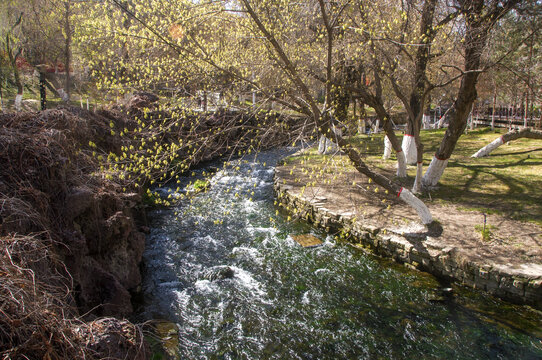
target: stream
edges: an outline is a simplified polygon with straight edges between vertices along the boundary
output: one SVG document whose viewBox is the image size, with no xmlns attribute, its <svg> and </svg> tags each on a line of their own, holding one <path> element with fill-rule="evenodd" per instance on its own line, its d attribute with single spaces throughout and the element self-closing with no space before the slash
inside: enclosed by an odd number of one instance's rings
<svg viewBox="0 0 542 360">
<path fill-rule="evenodd" d="M 522 359 L 542 359 L 542 313 L 526 307 L 514 306 L 477 292 L 454 286 L 453 295 L 441 295 L 442 285 L 433 277 L 362 252 L 301 221 L 291 221 L 274 205 L 273 176 L 275 163 L 295 148 L 268 151 L 233 162 L 225 168 L 218 162 L 196 170 L 196 177 L 213 172 L 208 190 L 168 208 L 155 209 L 150 215 L 151 228 L 144 256 L 144 304 L 139 316 L 144 319 L 162 319 L 174 324 L 178 333 L 173 350 L 180 359 Z M 289 235 L 311 233 L 325 242 L 319 248 L 302 248 Z M 187 187 L 177 190 L 174 186 L 157 189 L 165 195 L 177 196 L 191 190 Z"/>
</svg>

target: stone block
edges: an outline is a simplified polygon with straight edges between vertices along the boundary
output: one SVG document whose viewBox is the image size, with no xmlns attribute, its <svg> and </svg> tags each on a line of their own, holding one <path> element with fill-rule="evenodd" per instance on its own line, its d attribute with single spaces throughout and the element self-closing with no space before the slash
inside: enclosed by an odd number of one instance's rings
<svg viewBox="0 0 542 360">
<path fill-rule="evenodd" d="M 514 279 L 512 283 L 512 287 L 511 292 L 516 295 L 523 296 L 524 296 L 525 290 L 525 285 L 526 281 L 523 279 Z"/>
<path fill-rule="evenodd" d="M 489 270 L 487 268 L 483 268 L 483 267 L 478 270 L 478 277 L 482 278 L 483 279 L 489 279 Z"/>
<path fill-rule="evenodd" d="M 491 280 L 487 280 L 486 285 L 486 286 L 485 290 L 491 293 L 494 293 L 499 287 L 499 283 L 495 281 Z"/>
</svg>

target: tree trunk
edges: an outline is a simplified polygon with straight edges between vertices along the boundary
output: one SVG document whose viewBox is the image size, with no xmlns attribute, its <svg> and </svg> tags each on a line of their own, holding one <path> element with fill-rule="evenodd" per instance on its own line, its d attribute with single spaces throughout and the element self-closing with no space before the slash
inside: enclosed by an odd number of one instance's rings
<svg viewBox="0 0 542 360">
<path fill-rule="evenodd" d="M 414 182 L 412 191 L 415 195 L 421 192 L 422 184 L 421 185 L 423 173 L 423 162 L 418 162 L 417 164 L 415 182 Z"/>
<path fill-rule="evenodd" d="M 70 75 L 71 59 L 71 31 L 69 17 L 70 19 L 70 0 L 65 0 L 65 22 L 64 26 L 65 36 L 65 48 L 64 52 L 65 58 L 65 96 L 63 97 L 63 101 L 68 102 L 70 101 L 71 89 L 71 79 Z"/>
<path fill-rule="evenodd" d="M 22 109 L 23 89 L 24 91 L 22 80 L 21 82 L 20 75 L 16 63 L 15 63 L 13 68 L 15 80 L 17 88 L 17 93 L 15 97 L 15 110 L 17 111 L 21 111 Z"/>
<path fill-rule="evenodd" d="M 423 149 L 424 147 L 420 139 L 420 121 L 414 124 L 417 128 L 415 130 L 415 137 L 414 137 L 416 148 L 416 153 L 417 155 L 416 160 L 416 164 L 417 168 L 415 181 L 413 187 L 413 193 L 421 193 L 421 187 L 423 172 Z"/>
<path fill-rule="evenodd" d="M 529 99 L 529 93 L 528 88 L 525 93 L 525 107 L 523 116 L 524 118 L 524 122 L 523 126 L 526 127 L 528 126 L 528 117 Z"/>
<path fill-rule="evenodd" d="M 436 185 L 440 179 L 447 165 L 449 159 L 456 145 L 459 138 L 466 129 L 468 117 L 472 110 L 473 104 L 477 97 L 476 86 L 479 75 L 479 71 L 482 53 L 487 41 L 487 37 L 493 23 L 485 23 L 481 20 L 481 15 L 484 10 L 484 2 L 480 0 L 472 3 L 472 7 L 467 10 L 466 17 L 465 52 L 465 75 L 462 77 L 460 86 L 456 100 L 453 105 L 450 116 L 450 123 L 441 142 L 440 146 L 433 158 L 429 167 L 422 180 L 423 187 L 432 187 Z"/>
<path fill-rule="evenodd" d="M 386 137 L 389 141 L 391 146 L 396 153 L 397 163 L 397 169 L 396 176 L 402 178 L 407 177 L 406 166 L 406 161 L 404 152 L 401 147 L 392 125 L 390 116 L 389 115 L 382 104 L 378 102 L 374 104 L 374 108 L 378 115 L 383 121 L 383 128 L 386 133 Z"/>
<path fill-rule="evenodd" d="M 321 135 L 319 141 L 318 153 L 327 155 L 328 154 L 335 154 L 339 151 L 339 147 L 337 144 L 337 137 L 343 135 L 341 129 L 332 124 L 331 128 L 332 130 L 332 139 L 330 139 L 325 136 Z"/>
<path fill-rule="evenodd" d="M 14 56 L 13 52 L 13 48 L 11 46 L 11 40 L 9 33 L 6 37 L 6 44 L 7 52 L 10 63 L 13 73 L 15 82 L 17 89 L 17 93 L 15 97 L 15 103 L 14 103 L 16 111 L 21 111 L 22 109 L 23 90 L 24 90 L 23 84 L 21 79 L 19 70 L 17 66 L 17 59 L 20 53 L 20 49 Z"/>
<path fill-rule="evenodd" d="M 384 150 L 383 159 L 386 160 L 390 158 L 391 154 L 391 143 L 387 135 L 385 136 L 384 137 Z"/>
<path fill-rule="evenodd" d="M 241 0 L 248 13 L 258 28 L 273 48 L 277 56 L 283 63 L 285 73 L 295 85 L 297 89 L 302 95 L 307 103 L 314 121 L 320 133 L 332 141 L 333 139 L 331 126 L 332 124 L 330 111 L 321 111 L 318 106 L 308 87 L 299 75 L 295 67 L 280 45 L 274 37 L 267 29 L 250 4 L 248 0 Z M 396 193 L 398 197 L 415 209 L 424 224 L 428 224 L 432 222 L 432 217 L 428 209 L 422 201 L 417 198 L 409 191 L 401 187 L 384 176 L 369 169 L 363 161 L 359 152 L 357 151 L 341 136 L 336 135 L 335 138 L 340 148 L 351 161 L 356 170 L 373 180 L 377 184 L 392 193 Z M 329 23 L 326 13 L 324 0 L 319 0 L 319 3 L 323 18 L 328 34 L 327 82 L 331 87 L 331 80 L 332 34 L 332 28 Z"/>
<path fill-rule="evenodd" d="M 40 100 L 41 110 L 46 110 L 47 106 L 46 93 L 45 75 L 41 72 L 39 72 L 39 84 L 40 96 Z"/>
<path fill-rule="evenodd" d="M 478 158 L 487 156 L 494 150 L 503 144 L 510 141 L 516 140 L 520 138 L 542 139 L 542 131 L 536 130 L 529 128 L 525 128 L 519 131 L 512 131 L 505 134 L 501 136 L 479 150 L 474 154 L 470 157 Z"/>
<path fill-rule="evenodd" d="M 416 52 L 414 78 L 413 84 L 407 104 L 405 95 L 399 94 L 401 99 L 404 99 L 405 107 L 407 109 L 408 119 L 407 130 L 403 139 L 403 143 L 402 147 L 406 158 L 407 164 L 414 164 L 419 163 L 423 157 L 423 146 L 419 137 L 423 115 L 427 95 L 427 78 L 426 73 L 430 55 L 431 44 L 435 33 L 432 27 L 437 0 L 425 0 L 422 12 L 422 17 L 420 25 L 420 33 L 423 45 L 418 47 Z M 394 86 L 395 91 L 399 91 L 398 87 Z"/>
<path fill-rule="evenodd" d="M 495 128 L 495 114 L 496 108 L 497 90 L 495 85 L 494 89 L 493 100 L 493 106 L 491 122 L 491 129 L 494 130 Z"/>
<path fill-rule="evenodd" d="M 413 134 L 409 134 L 405 133 L 403 137 L 402 146 L 402 150 L 405 156 L 406 163 L 410 165 L 415 164 L 416 164 L 417 160 L 417 153 L 415 137 Z"/>
<path fill-rule="evenodd" d="M 358 134 L 365 134 L 365 130 L 366 126 L 365 119 L 361 118 L 358 121 Z"/>
<path fill-rule="evenodd" d="M 380 119 L 376 119 L 374 126 L 373 132 L 376 134 L 379 133 L 380 129 Z"/>
</svg>

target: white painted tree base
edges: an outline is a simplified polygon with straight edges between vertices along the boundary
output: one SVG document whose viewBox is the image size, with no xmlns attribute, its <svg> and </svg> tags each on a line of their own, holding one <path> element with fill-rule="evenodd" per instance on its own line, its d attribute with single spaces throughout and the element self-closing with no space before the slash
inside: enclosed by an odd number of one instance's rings
<svg viewBox="0 0 542 360">
<path fill-rule="evenodd" d="M 403 138 L 402 145 L 402 149 L 405 155 L 405 159 L 407 164 L 409 165 L 416 164 L 417 160 L 417 151 L 414 136 L 405 134 Z"/>
<path fill-rule="evenodd" d="M 57 90 L 57 91 L 60 96 L 62 100 L 62 101 L 66 102 L 70 100 L 69 99 L 67 92 L 62 88 L 58 89 Z"/>
<path fill-rule="evenodd" d="M 318 148 L 318 152 L 319 154 L 323 154 L 325 150 L 326 143 L 326 139 L 325 136 L 321 135 L 320 135 Z"/>
<path fill-rule="evenodd" d="M 432 216 L 429 210 L 425 204 L 407 189 L 401 188 L 400 193 L 399 191 L 398 197 L 413 208 L 415 209 L 423 223 L 424 224 L 429 224 L 433 221 Z"/>
<path fill-rule="evenodd" d="M 373 132 L 375 133 L 379 133 L 380 129 L 380 121 L 377 119 L 374 126 Z"/>
<path fill-rule="evenodd" d="M 423 129 L 430 129 L 431 127 L 430 120 L 430 116 L 425 114 L 424 114 L 422 118 Z"/>
<path fill-rule="evenodd" d="M 402 178 L 407 177 L 407 170 L 405 156 L 403 150 L 396 152 L 397 162 L 397 174 L 396 172 L 397 177 Z"/>
<path fill-rule="evenodd" d="M 15 98 L 15 104 L 14 104 L 16 112 L 17 111 L 21 111 L 22 109 L 22 103 L 23 95 L 21 94 L 17 94 Z"/>
<path fill-rule="evenodd" d="M 359 120 L 358 123 L 358 133 L 361 134 L 365 134 L 366 124 L 365 120 Z"/>
<path fill-rule="evenodd" d="M 318 153 L 321 154 L 334 154 L 338 152 L 340 150 L 338 144 L 333 141 L 322 135 L 321 135 L 319 139 Z M 342 129 L 337 128 L 334 126 L 332 127 L 334 134 L 339 135 L 337 136 L 342 136 Z"/>
<path fill-rule="evenodd" d="M 446 167 L 447 167 L 448 159 L 444 160 L 439 159 L 434 156 L 425 174 L 422 179 L 422 185 L 425 187 L 431 187 L 436 186 L 440 179 Z"/>
<path fill-rule="evenodd" d="M 420 162 L 418 164 L 417 162 L 417 167 L 416 176 L 412 191 L 414 194 L 418 194 L 421 192 L 423 172 L 423 164 L 424 163 Z"/>
<path fill-rule="evenodd" d="M 391 142 L 388 137 L 389 136 L 385 136 L 384 139 L 384 150 L 383 159 L 386 160 L 390 158 L 391 154 L 391 150 L 392 146 L 391 147 Z"/>
<path fill-rule="evenodd" d="M 500 146 L 504 143 L 503 140 L 502 136 L 501 136 L 489 144 L 479 150 L 474 154 L 470 157 L 477 158 L 483 157 L 487 156 L 494 150 Z"/>
</svg>

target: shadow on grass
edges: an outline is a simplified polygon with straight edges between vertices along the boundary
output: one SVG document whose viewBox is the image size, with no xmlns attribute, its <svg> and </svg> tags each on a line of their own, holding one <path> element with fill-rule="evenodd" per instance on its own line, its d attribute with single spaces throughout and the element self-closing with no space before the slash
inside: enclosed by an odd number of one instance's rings
<svg viewBox="0 0 542 360">
<path fill-rule="evenodd" d="M 525 163 L 530 158 L 525 158 L 519 160 L 515 162 L 499 164 L 493 164 L 483 165 L 479 164 L 473 165 L 465 164 L 454 161 L 448 163 L 448 167 L 459 167 L 464 168 L 469 170 L 476 169 L 503 169 L 516 166 L 533 166 L 542 165 L 542 162 L 531 162 Z"/>
<path fill-rule="evenodd" d="M 519 155 L 526 154 L 539 151 L 542 151 L 542 148 L 536 148 L 538 149 L 534 149 L 518 152 L 501 153 L 495 154 L 489 154 L 488 157 L 499 157 L 511 155 Z"/>
</svg>

